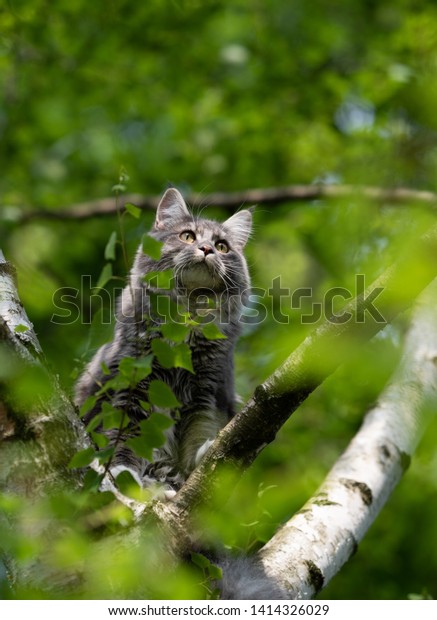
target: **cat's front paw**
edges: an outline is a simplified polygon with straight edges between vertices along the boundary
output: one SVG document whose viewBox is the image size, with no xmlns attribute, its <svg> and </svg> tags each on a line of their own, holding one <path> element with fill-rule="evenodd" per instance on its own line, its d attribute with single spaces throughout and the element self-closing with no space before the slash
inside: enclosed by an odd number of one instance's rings
<svg viewBox="0 0 437 620">
<path fill-rule="evenodd" d="M 163 500 L 172 500 L 176 494 L 176 490 L 168 484 L 164 484 L 153 478 L 146 475 L 141 478 L 137 471 L 125 465 L 117 465 L 110 468 L 108 473 L 104 478 L 101 484 L 101 491 L 113 491 L 116 486 L 117 477 L 123 472 L 127 471 L 141 488 L 145 488 L 150 492 L 151 498 Z"/>
<path fill-rule="evenodd" d="M 111 491 L 117 478 L 122 472 L 127 471 L 141 488 L 143 484 L 139 475 L 137 471 L 127 466 L 123 465 L 116 465 L 111 467 L 110 467 L 109 471 L 102 481 L 101 486 L 101 491 Z"/>
<path fill-rule="evenodd" d="M 165 483 L 161 482 L 150 476 L 146 475 L 142 479 L 143 486 L 149 490 L 154 498 L 162 500 L 173 500 L 177 492 L 170 484 Z"/>
<path fill-rule="evenodd" d="M 126 471 L 130 474 L 140 487 L 144 486 L 143 485 L 142 481 L 137 471 L 127 466 L 123 465 L 117 465 L 115 466 L 110 468 L 110 472 L 114 479 L 116 479 L 122 472 Z"/>
</svg>

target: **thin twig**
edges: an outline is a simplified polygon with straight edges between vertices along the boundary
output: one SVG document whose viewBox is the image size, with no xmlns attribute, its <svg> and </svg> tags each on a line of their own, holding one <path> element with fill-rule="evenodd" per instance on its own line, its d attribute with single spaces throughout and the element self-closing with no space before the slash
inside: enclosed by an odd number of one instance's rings
<svg viewBox="0 0 437 620">
<path fill-rule="evenodd" d="M 234 192 L 217 192 L 209 194 L 189 193 L 184 196 L 187 202 L 193 206 L 205 205 L 222 207 L 226 209 L 233 210 L 250 205 L 271 205 L 289 202 L 309 201 L 323 198 L 338 199 L 348 197 L 361 197 L 386 203 L 397 203 L 418 202 L 432 205 L 437 204 L 437 194 L 433 192 L 403 188 L 386 188 L 367 186 L 339 185 L 292 185 L 284 187 L 257 188 Z M 24 222 L 37 219 L 72 220 L 82 220 L 100 216 L 116 215 L 117 211 L 116 197 L 108 197 L 59 208 L 52 210 L 36 208 L 16 209 L 11 217 L 17 222 Z M 157 195 L 147 196 L 135 193 L 121 196 L 120 200 L 124 203 L 131 203 L 143 210 L 155 210 L 160 199 Z M 2 216 L 0 211 L 0 221 Z"/>
</svg>

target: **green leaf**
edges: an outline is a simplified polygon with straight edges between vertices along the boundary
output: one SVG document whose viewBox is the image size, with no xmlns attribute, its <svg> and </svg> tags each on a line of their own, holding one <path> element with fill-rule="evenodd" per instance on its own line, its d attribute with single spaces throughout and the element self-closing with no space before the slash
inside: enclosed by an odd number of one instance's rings
<svg viewBox="0 0 437 620">
<path fill-rule="evenodd" d="M 184 368 L 192 372 L 194 372 L 192 365 L 191 354 L 191 350 L 187 343 L 182 343 L 171 345 L 167 342 L 159 338 L 152 339 L 151 345 L 153 353 L 155 354 L 160 364 L 165 368 L 178 368 L 176 367 Z"/>
<path fill-rule="evenodd" d="M 197 566 L 203 569 L 205 569 L 209 567 L 211 563 L 209 559 L 205 556 L 201 554 L 193 552 L 191 552 L 191 561 Z"/>
<path fill-rule="evenodd" d="M 131 203 L 125 203 L 125 208 L 128 213 L 134 217 L 134 218 L 139 219 L 139 218 L 141 214 L 141 209 Z"/>
<path fill-rule="evenodd" d="M 161 255 L 161 251 L 163 244 L 163 242 L 157 240 L 151 236 L 148 232 L 147 234 L 143 235 L 142 242 L 142 248 L 144 253 L 150 257 L 155 260 L 159 259 Z"/>
<path fill-rule="evenodd" d="M 140 432 L 139 436 L 127 440 L 126 443 L 137 455 L 150 461 L 153 457 L 153 449 L 161 447 L 165 443 L 166 439 L 164 431 L 173 425 L 174 421 L 165 415 L 157 413 L 152 413 L 147 420 L 143 420 L 140 424 Z"/>
<path fill-rule="evenodd" d="M 88 424 L 87 423 L 86 430 L 89 434 L 90 433 L 96 429 L 102 422 L 102 415 L 103 414 L 99 413 L 98 414 L 93 416 Z"/>
<path fill-rule="evenodd" d="M 145 413 L 146 412 L 150 411 L 151 407 L 150 403 L 142 400 L 138 402 Z"/>
<path fill-rule="evenodd" d="M 211 562 L 207 557 L 202 554 L 191 552 L 191 559 L 194 564 L 202 569 L 205 575 L 210 579 L 218 580 L 222 578 L 222 569 Z"/>
<path fill-rule="evenodd" d="M 92 469 L 89 469 L 86 473 L 84 477 L 83 484 L 83 492 L 98 492 L 103 476 Z"/>
<path fill-rule="evenodd" d="M 72 469 L 75 468 L 80 468 L 88 466 L 92 462 L 96 455 L 94 448 L 90 447 L 76 453 L 69 462 L 68 467 Z"/>
<path fill-rule="evenodd" d="M 97 447 L 98 447 L 100 451 L 97 456 L 98 458 L 102 455 L 101 454 L 102 449 L 107 447 L 109 442 L 109 438 L 104 435 L 98 432 L 91 432 L 90 435 Z"/>
<path fill-rule="evenodd" d="M 81 406 L 80 408 L 80 412 L 81 418 L 93 408 L 97 401 L 97 397 L 96 395 L 92 395 L 88 397 L 87 398 Z"/>
<path fill-rule="evenodd" d="M 153 360 L 153 355 L 149 355 L 139 358 L 126 357 L 119 363 L 119 371 L 122 377 L 129 382 L 130 387 L 134 387 L 151 373 Z"/>
<path fill-rule="evenodd" d="M 154 426 L 154 428 L 161 430 L 159 431 L 163 431 L 174 425 L 174 420 L 166 415 L 160 413 L 154 412 L 146 421 Z"/>
<path fill-rule="evenodd" d="M 172 269 L 161 271 L 152 271 L 144 276 L 144 281 L 153 287 L 168 290 L 172 290 L 173 286 L 174 273 Z"/>
<path fill-rule="evenodd" d="M 215 323 L 211 322 L 200 326 L 204 337 L 209 340 L 226 339 L 226 337 L 220 330 Z"/>
<path fill-rule="evenodd" d="M 185 369 L 193 373 L 194 371 L 192 364 L 191 349 L 187 343 L 180 343 L 173 347 L 174 355 L 174 367 L 180 367 Z"/>
<path fill-rule="evenodd" d="M 210 579 L 214 579 L 218 580 L 222 579 L 223 575 L 222 569 L 218 566 L 211 563 L 208 567 L 208 571 Z"/>
<path fill-rule="evenodd" d="M 172 390 L 167 384 L 160 380 L 152 380 L 149 387 L 148 394 L 150 402 L 154 405 L 158 407 L 168 408 L 179 407 L 181 404 L 176 398 Z"/>
<path fill-rule="evenodd" d="M 158 446 L 150 445 L 150 439 L 142 435 L 137 437 L 131 438 L 126 441 L 126 445 L 138 456 L 146 459 L 150 461 L 153 457 L 153 448 Z"/>
<path fill-rule="evenodd" d="M 102 361 L 100 365 L 102 370 L 103 374 L 108 375 L 112 374 L 111 373 L 110 369 L 104 361 Z"/>
<path fill-rule="evenodd" d="M 113 191 L 111 192 L 117 193 L 115 194 L 121 193 L 126 191 L 126 185 L 122 184 L 123 183 L 120 183 L 113 185 L 111 189 Z"/>
<path fill-rule="evenodd" d="M 102 410 L 101 417 L 103 425 L 103 430 L 120 429 L 125 428 L 129 422 L 128 416 L 124 414 L 123 410 L 113 407 L 109 402 L 104 402 L 102 406 Z"/>
<path fill-rule="evenodd" d="M 148 289 L 147 294 L 153 314 L 164 319 L 164 322 L 178 321 L 183 320 L 183 316 L 180 314 L 177 303 L 170 298 L 170 296 L 162 291 L 171 290 L 173 283 L 172 279 L 169 281 L 159 280 L 165 286 L 161 286 L 159 290 Z M 154 280 L 156 281 L 151 285 L 155 286 L 158 284 L 158 280 Z"/>
<path fill-rule="evenodd" d="M 130 379 L 126 377 L 121 374 L 116 374 L 113 378 L 104 383 L 102 387 L 96 394 L 96 396 L 100 396 L 106 393 L 110 390 L 118 391 L 127 389 L 131 386 Z"/>
<path fill-rule="evenodd" d="M 117 240 L 117 235 L 115 231 L 114 230 L 111 234 L 109 239 L 105 248 L 104 256 L 107 261 L 111 260 L 115 260 L 116 256 L 115 252 Z"/>
<path fill-rule="evenodd" d="M 28 326 L 21 324 L 20 324 L 16 326 L 14 330 L 15 333 L 24 333 L 28 331 L 29 331 L 30 328 Z"/>
<path fill-rule="evenodd" d="M 165 368 L 170 368 L 174 367 L 174 352 L 172 348 L 168 343 L 163 340 L 159 338 L 154 338 L 151 343 L 151 347 L 154 354 L 157 357 L 159 364 Z"/>
<path fill-rule="evenodd" d="M 98 282 L 94 290 L 99 290 L 103 288 L 107 283 L 107 282 L 111 280 L 113 276 L 112 264 L 111 263 L 107 263 L 102 270 L 102 271 L 99 277 Z"/>
<path fill-rule="evenodd" d="M 190 326 L 186 323 L 178 323 L 174 321 L 168 321 L 162 325 L 161 330 L 163 336 L 169 340 L 176 342 L 180 342 L 184 341 L 187 337 L 189 333 Z"/>
<path fill-rule="evenodd" d="M 134 368 L 143 372 L 147 370 L 151 370 L 153 361 L 153 356 L 154 355 L 150 354 L 142 357 L 136 358 L 135 359 Z"/>
<path fill-rule="evenodd" d="M 116 478 L 116 484 L 119 490 L 125 495 L 129 496 L 132 486 L 138 487 L 139 486 L 137 481 L 132 475 L 129 471 L 125 470 L 120 473 Z"/>
<path fill-rule="evenodd" d="M 115 448 L 111 444 L 111 446 L 104 447 L 101 449 L 96 453 L 96 457 L 100 463 L 104 463 L 108 462 L 111 457 L 113 456 Z"/>
</svg>

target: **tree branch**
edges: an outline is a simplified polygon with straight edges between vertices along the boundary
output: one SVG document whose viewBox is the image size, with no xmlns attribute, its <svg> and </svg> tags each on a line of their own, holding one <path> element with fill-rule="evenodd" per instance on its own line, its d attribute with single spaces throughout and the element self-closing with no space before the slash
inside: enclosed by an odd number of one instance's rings
<svg viewBox="0 0 437 620">
<path fill-rule="evenodd" d="M 404 473 L 427 424 L 431 411 L 435 412 L 437 401 L 437 324 L 435 314 L 437 295 L 437 282 L 435 280 L 420 300 L 407 337 L 402 360 L 390 384 L 381 396 L 378 403 L 366 416 L 360 430 L 336 463 L 319 489 L 303 508 L 278 531 L 258 554 L 267 579 L 272 580 L 281 588 L 286 598 L 299 599 L 313 598 L 331 579 L 355 552 L 358 545 Z M 247 574 L 242 588 L 235 594 L 235 598 L 246 598 L 245 589 L 249 587 L 250 578 Z M 259 570 L 253 576 L 259 586 Z"/>
<path fill-rule="evenodd" d="M 47 488 L 78 484 L 80 480 L 79 472 L 68 468 L 68 463 L 77 451 L 89 445 L 89 440 L 71 402 L 61 389 L 57 380 L 46 370 L 41 348 L 33 328 L 19 299 L 16 287 L 15 270 L 0 250 L 0 351 L 3 369 L 7 367 L 12 377 L 22 381 L 22 390 L 27 377 L 38 377 L 38 382 L 46 388 L 45 398 L 35 394 L 25 411 L 16 393 L 10 391 L 0 378 L 0 490 L 13 492 L 29 497 L 36 496 Z"/>
<path fill-rule="evenodd" d="M 32 326 L 18 297 L 16 287 L 16 272 L 14 267 L 5 258 L 2 251 L 0 249 L 0 341 L 7 340 L 21 358 L 29 362 L 41 361 L 42 357 L 42 351 Z"/>
<path fill-rule="evenodd" d="M 326 320 L 309 335 L 277 370 L 261 385 L 256 389 L 252 398 L 221 432 L 201 463 L 192 474 L 175 498 L 174 502 L 184 520 L 200 504 L 208 503 L 220 481 L 220 471 L 226 466 L 228 478 L 233 471 L 236 479 L 249 466 L 264 447 L 273 441 L 278 430 L 307 397 L 340 365 L 355 356 L 362 345 L 409 306 L 417 296 L 436 276 L 437 228 L 433 228 L 428 234 L 422 237 L 414 248 L 384 272 L 364 293 L 347 304 L 341 315 L 350 317 L 347 322 L 341 322 L 334 317 Z M 368 297 L 376 290 L 380 290 L 376 307 L 384 319 L 381 323 L 369 317 L 364 318 Z M 405 286 L 405 273 L 415 273 L 415 279 Z"/>
<path fill-rule="evenodd" d="M 234 192 L 218 192 L 209 194 L 189 193 L 184 196 L 187 202 L 194 206 L 218 206 L 232 211 L 246 205 L 278 204 L 289 202 L 309 201 L 324 198 L 335 199 L 358 196 L 386 203 L 395 203 L 418 202 L 433 205 L 437 202 L 437 194 L 429 191 L 414 190 L 407 188 L 386 188 L 367 186 L 339 185 L 292 185 L 278 188 L 257 188 Z M 108 197 L 59 208 L 52 210 L 37 208 L 31 208 L 23 209 L 12 207 L 3 210 L 3 218 L 0 213 L 0 219 L 10 219 L 15 222 L 19 223 L 37 219 L 72 220 L 82 220 L 100 216 L 113 215 L 117 212 L 116 197 Z M 130 202 L 143 210 L 155 210 L 161 196 L 147 196 L 135 193 L 121 196 L 119 201 L 123 204 Z"/>
</svg>

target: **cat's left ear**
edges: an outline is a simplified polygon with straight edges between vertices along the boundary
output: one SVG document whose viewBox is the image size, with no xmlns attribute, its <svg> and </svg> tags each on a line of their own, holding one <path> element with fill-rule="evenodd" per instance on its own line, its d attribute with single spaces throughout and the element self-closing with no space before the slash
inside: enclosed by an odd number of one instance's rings
<svg viewBox="0 0 437 620">
<path fill-rule="evenodd" d="M 157 208 L 155 224 L 155 229 L 165 229 L 168 224 L 182 218 L 191 217 L 185 202 L 180 192 L 175 188 L 168 188 L 164 194 Z"/>
<path fill-rule="evenodd" d="M 232 238 L 240 249 L 244 247 L 248 240 L 252 229 L 252 209 L 245 209 L 236 213 L 223 223 L 224 230 L 229 231 Z"/>
</svg>

